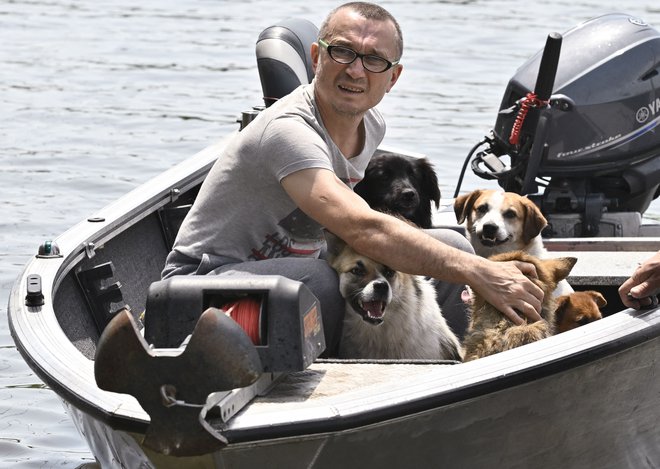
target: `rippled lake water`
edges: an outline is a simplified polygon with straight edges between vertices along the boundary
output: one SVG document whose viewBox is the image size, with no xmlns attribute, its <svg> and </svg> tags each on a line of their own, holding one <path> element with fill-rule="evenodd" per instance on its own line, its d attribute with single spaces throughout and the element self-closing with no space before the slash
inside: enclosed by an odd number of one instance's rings
<svg viewBox="0 0 660 469">
<path fill-rule="evenodd" d="M 129 1 L 0 0 L 0 346 L 0 467 L 76 467 L 94 464 L 94 458 L 66 415 L 58 398 L 32 373 L 15 348 L 6 322 L 6 306 L 11 285 L 40 243 L 55 236 L 139 184 L 194 153 L 234 128 L 240 111 L 262 103 L 253 45 L 260 31 L 281 18 L 300 17 L 319 23 L 334 3 L 311 0 L 263 1 Z M 660 7 L 656 1 L 574 0 L 539 1 L 499 0 L 396 0 L 379 2 L 399 18 L 405 37 L 404 74 L 380 107 L 388 122 L 387 144 L 427 154 L 435 163 L 445 196 L 453 193 L 463 160 L 471 147 L 491 129 L 505 86 L 517 67 L 544 45 L 548 32 L 563 32 L 588 18 L 615 11 L 633 14 L 660 28 Z M 469 174 L 462 186 L 465 190 L 492 185 Z M 655 202 L 650 212 L 660 213 Z"/>
</svg>

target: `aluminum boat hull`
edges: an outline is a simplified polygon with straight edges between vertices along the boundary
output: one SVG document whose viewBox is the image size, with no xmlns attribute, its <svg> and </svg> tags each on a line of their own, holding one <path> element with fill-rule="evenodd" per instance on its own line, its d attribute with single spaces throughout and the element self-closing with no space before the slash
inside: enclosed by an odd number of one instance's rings
<svg viewBox="0 0 660 469">
<path fill-rule="evenodd" d="M 79 271 L 111 261 L 125 301 L 137 312 L 144 308 L 147 287 L 157 279 L 173 236 L 171 220 L 187 206 L 225 143 L 225 139 L 151 180 L 53 240 L 60 251 L 31 258 L 11 291 L 8 312 L 11 333 L 21 354 L 37 375 L 62 399 L 69 415 L 103 467 L 280 467 L 284 468 L 485 467 L 529 468 L 584 467 L 617 468 L 660 467 L 660 309 L 610 311 L 602 320 L 539 342 L 468 363 L 457 364 L 318 360 L 306 370 L 285 376 L 268 395 L 258 397 L 227 422 L 208 420 L 229 442 L 224 448 L 195 456 L 178 457 L 155 452 L 141 443 L 151 419 L 133 396 L 103 391 L 95 384 L 93 359 L 99 333 L 94 329 L 89 305 L 75 277 Z M 660 248 L 660 238 L 640 238 L 548 240 L 553 256 L 569 252 L 579 260 L 569 280 L 577 288 L 600 288 L 613 298 L 617 287 L 638 263 Z M 30 278 L 39 275 L 44 305 L 26 305 Z M 451 209 L 445 206 L 436 216 L 440 223 L 450 219 Z"/>
</svg>

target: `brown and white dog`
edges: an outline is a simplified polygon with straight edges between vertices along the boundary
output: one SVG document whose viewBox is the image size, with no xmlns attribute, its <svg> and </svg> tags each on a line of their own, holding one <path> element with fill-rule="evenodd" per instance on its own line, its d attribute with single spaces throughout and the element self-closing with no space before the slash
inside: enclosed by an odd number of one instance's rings
<svg viewBox="0 0 660 469">
<path fill-rule="evenodd" d="M 340 358 L 364 359 L 410 359 L 461 360 L 461 347 L 458 339 L 448 326 L 437 302 L 435 288 L 431 281 L 423 277 L 395 271 L 364 256 L 359 254 L 337 237 L 328 233 L 325 237 L 328 241 L 328 262 L 339 274 L 340 292 L 347 302 L 339 351 Z"/>
<path fill-rule="evenodd" d="M 454 210 L 459 224 L 466 223 L 468 237 L 477 255 L 484 257 L 489 257 L 497 254 L 519 250 L 539 258 L 544 259 L 549 257 L 541 236 L 541 232 L 547 225 L 547 221 L 537 206 L 528 198 L 515 193 L 498 190 L 486 189 L 488 190 L 476 190 L 456 198 L 454 204 Z M 562 281 L 553 295 L 557 296 L 574 292 L 567 281 Z"/>
<path fill-rule="evenodd" d="M 575 292 L 568 295 L 563 295 L 557 298 L 557 309 L 555 313 L 556 318 L 556 333 L 564 332 L 595 321 L 602 318 L 601 308 L 607 305 L 607 302 L 601 293 L 592 290 Z"/>
<path fill-rule="evenodd" d="M 543 228 L 547 225 L 547 221 L 539 209 L 531 200 L 515 193 L 498 190 L 486 189 L 488 190 L 476 190 L 456 198 L 454 204 L 454 209 L 458 223 L 466 222 L 466 226 L 470 241 L 478 255 L 486 257 L 496 254 L 518 250 L 522 251 L 537 257 L 546 257 L 546 252 L 540 235 Z"/>
<path fill-rule="evenodd" d="M 520 251 L 515 251 L 507 253 L 498 254 L 490 258 L 495 261 L 503 261 L 518 260 L 534 264 L 538 277 L 530 279 L 545 291 L 541 314 L 542 320 L 532 323 L 516 325 L 508 319 L 499 311 L 477 294 L 473 293 L 470 322 L 466 336 L 463 342 L 464 350 L 464 360 L 469 361 L 504 351 L 548 337 L 554 334 L 556 301 L 552 294 L 559 282 L 567 277 L 577 259 L 572 257 L 548 259 L 540 259 Z"/>
</svg>

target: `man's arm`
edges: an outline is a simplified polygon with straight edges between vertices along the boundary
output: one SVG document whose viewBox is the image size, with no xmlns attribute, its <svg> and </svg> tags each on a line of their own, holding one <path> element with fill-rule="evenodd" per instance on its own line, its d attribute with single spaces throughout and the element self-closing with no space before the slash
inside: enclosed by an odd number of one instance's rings
<svg viewBox="0 0 660 469">
<path fill-rule="evenodd" d="M 536 275 L 533 265 L 519 262 L 497 263 L 459 250 L 440 242 L 422 231 L 394 217 L 372 210 L 365 201 L 339 180 L 333 172 L 325 169 L 304 169 L 282 179 L 282 186 L 299 208 L 312 218 L 345 241 L 357 251 L 395 270 L 427 276 L 454 283 L 466 283 L 518 325 L 523 322 L 517 311 L 533 321 L 539 320 L 543 291 L 523 274 Z"/>
</svg>

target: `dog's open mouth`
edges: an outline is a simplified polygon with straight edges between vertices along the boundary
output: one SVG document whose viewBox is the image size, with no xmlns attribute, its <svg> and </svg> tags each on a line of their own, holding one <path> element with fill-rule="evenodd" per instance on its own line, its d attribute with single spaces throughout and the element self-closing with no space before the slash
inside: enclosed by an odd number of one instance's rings
<svg viewBox="0 0 660 469">
<path fill-rule="evenodd" d="M 501 245 L 507 242 L 512 239 L 512 236 L 510 235 L 505 238 L 500 240 L 495 237 L 491 238 L 486 236 L 487 235 L 482 234 L 480 237 L 480 241 L 482 245 L 489 247 L 492 247 Z"/>
<path fill-rule="evenodd" d="M 377 325 L 381 324 L 383 321 L 384 312 L 387 305 L 387 303 L 383 301 L 358 301 L 359 310 L 357 310 L 361 315 L 364 321 L 372 324 Z"/>
</svg>

